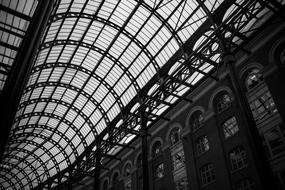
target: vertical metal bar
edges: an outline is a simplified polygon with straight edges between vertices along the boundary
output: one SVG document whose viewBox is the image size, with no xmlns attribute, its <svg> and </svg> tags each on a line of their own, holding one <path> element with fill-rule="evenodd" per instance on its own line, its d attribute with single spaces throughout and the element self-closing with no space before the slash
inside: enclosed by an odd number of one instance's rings
<svg viewBox="0 0 285 190">
<path fill-rule="evenodd" d="M 142 145 L 142 159 L 143 177 L 143 190 L 149 190 L 149 175 L 148 158 L 148 140 L 147 142 L 148 134 L 147 123 L 147 119 L 146 115 L 145 110 L 143 107 L 141 110 L 141 128 L 140 133 L 141 131 Z"/>
<path fill-rule="evenodd" d="M 6 81 L 5 85 L 1 94 L 0 101 L 0 109 L 1 115 L 0 124 L 1 128 L 0 141 L 0 162 L 5 150 L 5 146 L 7 142 L 8 138 L 13 122 L 22 93 L 28 79 L 33 63 L 36 51 L 40 44 L 40 40 L 43 33 L 48 22 L 48 19 L 51 12 L 54 4 L 54 0 L 40 0 L 29 26 L 21 45 L 11 70 Z"/>
<path fill-rule="evenodd" d="M 100 160 L 101 162 L 101 154 L 102 156 L 101 152 L 100 148 L 99 148 L 96 158 L 95 168 L 94 179 L 94 190 L 99 190 L 100 188 L 99 183 L 100 185 L 100 181 L 99 177 L 100 177 L 101 164 Z"/>
<path fill-rule="evenodd" d="M 241 87 L 241 84 L 238 76 L 236 72 L 234 67 L 235 63 L 235 59 L 233 55 L 230 53 L 225 53 L 223 59 L 224 63 L 229 69 L 230 74 L 230 78 L 232 82 L 238 103 L 243 111 L 247 121 L 249 130 L 249 140 L 251 145 L 252 145 L 251 149 L 253 153 L 254 158 L 260 178 L 263 189 L 278 189 L 282 190 L 278 183 L 274 176 L 269 164 L 269 162 L 266 155 L 263 147 L 262 140 L 260 136 L 250 108 L 245 94 Z"/>
</svg>

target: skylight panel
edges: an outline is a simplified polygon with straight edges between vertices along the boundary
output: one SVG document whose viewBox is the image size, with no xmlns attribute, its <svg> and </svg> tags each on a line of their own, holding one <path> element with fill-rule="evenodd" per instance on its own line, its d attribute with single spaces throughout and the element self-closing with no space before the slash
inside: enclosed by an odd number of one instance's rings
<svg viewBox="0 0 285 190">
<path fill-rule="evenodd" d="M 65 63 L 70 61 L 70 59 L 74 52 L 76 48 L 76 46 L 72 45 L 66 45 L 63 50 L 58 62 L 65 62 Z"/>
<path fill-rule="evenodd" d="M 41 50 L 37 57 L 36 63 L 35 66 L 41 65 L 45 60 L 47 55 L 49 51 L 48 47 L 47 49 L 45 49 Z"/>
<path fill-rule="evenodd" d="M 37 112 L 42 112 L 44 109 L 47 103 L 45 102 L 38 102 L 36 105 L 35 109 L 32 111 Z M 49 108 L 49 104 L 46 109 L 47 110 L 52 108 L 50 106 Z"/>
<path fill-rule="evenodd" d="M 145 21 L 146 21 L 150 14 L 151 13 L 144 8 L 145 7 L 140 6 L 129 22 L 126 27 L 127 31 L 134 35 L 137 33 Z"/>
<path fill-rule="evenodd" d="M 134 1 L 121 1 L 119 5 L 115 10 L 111 17 L 110 21 L 116 23 L 117 23 L 122 26 L 124 23 L 128 18 L 130 14 L 134 8 L 136 4 L 136 2 Z"/>
<path fill-rule="evenodd" d="M 81 65 L 83 62 L 85 58 L 87 53 L 89 50 L 86 48 L 81 46 L 80 45 L 72 58 L 71 63 L 77 65 Z M 73 45 L 74 49 L 75 48 L 77 47 Z"/>
<path fill-rule="evenodd" d="M 73 40 L 79 41 L 82 37 L 87 28 L 88 24 L 89 26 L 90 19 L 82 18 L 81 17 L 78 21 L 78 22 L 73 29 L 71 35 L 70 39 Z"/>
<path fill-rule="evenodd" d="M 97 11 L 98 8 L 101 2 L 100 0 L 91 0 L 93 1 L 88 1 L 86 6 L 83 10 L 83 12 L 88 14 L 92 14 L 96 11 Z M 79 0 L 77 0 L 81 2 L 83 1 Z"/>
<path fill-rule="evenodd" d="M 114 65 L 112 69 L 108 75 L 106 77 L 106 81 L 109 85 L 113 86 L 119 79 L 124 73 L 124 72 L 118 65 Z"/>
<path fill-rule="evenodd" d="M 29 79 L 28 84 L 29 85 L 35 84 L 37 79 L 40 72 L 38 71 L 30 75 Z"/>
<path fill-rule="evenodd" d="M 100 48 L 104 50 L 106 50 L 114 38 L 117 32 L 116 30 L 115 30 L 111 27 L 105 26 L 102 30 L 98 37 L 98 38 L 95 44 Z"/>
<path fill-rule="evenodd" d="M 114 63 L 113 61 L 106 57 L 102 60 L 102 61 L 100 65 L 98 66 L 96 70 L 96 75 L 97 73 L 99 77 L 104 78 L 105 76 L 110 70 Z"/>
<path fill-rule="evenodd" d="M 98 134 L 100 134 L 106 127 L 106 125 L 104 121 L 103 120 L 102 118 L 99 122 L 99 123 L 96 124 L 95 128 Z"/>
<path fill-rule="evenodd" d="M 83 67 L 89 70 L 89 71 L 93 71 L 94 67 L 97 65 L 98 61 L 102 54 L 101 54 L 98 52 L 92 50 L 91 49 L 87 55 L 86 59 L 84 61 L 81 65 Z"/>
<path fill-rule="evenodd" d="M 110 49 L 111 55 L 115 57 L 115 58 L 119 58 L 124 51 L 124 50 L 128 44 L 129 44 L 131 40 L 128 37 L 121 33 Z"/>
<path fill-rule="evenodd" d="M 70 7 L 70 12 L 80 12 L 83 7 L 84 3 L 81 3 L 83 2 L 79 0 L 75 0 L 72 4 L 71 9 Z"/>
<path fill-rule="evenodd" d="M 34 117 L 30 117 L 29 124 L 33 124 L 37 123 L 40 117 L 41 116 L 32 116 Z"/>
<path fill-rule="evenodd" d="M 120 79 L 115 86 L 114 85 L 115 90 L 119 96 L 122 94 L 131 83 L 132 82 L 125 73 L 124 75 L 122 75 Z"/>
<path fill-rule="evenodd" d="M 33 110 L 35 106 L 35 104 L 29 104 L 31 105 L 27 105 L 25 108 L 25 110 L 24 114 L 31 113 Z"/>
<path fill-rule="evenodd" d="M 76 134 L 76 133 L 71 127 L 67 126 L 65 126 L 69 129 L 64 132 L 66 137 L 69 137 L 67 138 L 72 139 Z"/>
<path fill-rule="evenodd" d="M 56 13 L 62 13 L 67 12 L 69 5 L 70 4 L 72 0 L 63 0 L 61 1 Z"/>
<path fill-rule="evenodd" d="M 75 69 L 71 68 L 67 68 L 64 73 L 61 79 L 61 82 L 67 84 L 69 84 L 75 76 L 77 72 Z"/>
<path fill-rule="evenodd" d="M 94 89 L 96 89 L 99 85 L 100 84 L 98 80 L 93 77 L 91 77 L 88 81 L 83 90 L 90 95 L 92 95 L 94 91 Z M 96 96 L 95 99 L 97 100 Z"/>
<path fill-rule="evenodd" d="M 109 17 L 111 12 L 112 12 L 116 5 L 114 2 L 115 1 L 110 0 L 106 0 L 105 2 L 104 0 L 104 3 L 98 14 L 98 16 L 106 19 Z"/>
<path fill-rule="evenodd" d="M 72 103 L 78 92 L 75 91 L 70 89 L 66 89 L 63 95 L 59 97 L 58 96 L 59 100 L 61 97 L 61 100 L 70 104 Z"/>
<path fill-rule="evenodd" d="M 83 133 L 82 126 L 83 126 L 85 122 L 86 122 L 84 118 L 82 118 L 82 116 L 78 114 L 76 117 L 77 118 L 74 118 L 73 122 L 77 127 L 78 128 L 80 129 L 80 133 L 84 134 Z M 82 127 L 79 127 L 80 126 Z"/>
<path fill-rule="evenodd" d="M 74 86 L 78 88 L 82 88 L 82 87 L 87 79 L 88 78 L 88 74 L 84 73 L 85 72 L 78 71 L 73 79 L 72 78 L 71 85 Z"/>
<path fill-rule="evenodd" d="M 110 89 L 106 88 L 103 84 L 101 84 L 93 95 L 92 97 L 99 102 L 109 93 Z"/>
<path fill-rule="evenodd" d="M 95 139 L 95 135 L 94 137 L 93 133 L 89 132 L 89 134 L 85 136 L 86 141 L 89 146 Z"/>
<path fill-rule="evenodd" d="M 84 147 L 82 143 L 78 145 L 80 146 L 77 147 L 78 154 L 82 154 L 84 150 Z"/>
<path fill-rule="evenodd" d="M 120 112 L 121 110 L 118 105 L 117 103 L 114 103 L 107 113 L 108 118 L 111 120 L 115 118 Z"/>
<path fill-rule="evenodd" d="M 66 112 L 68 108 L 67 106 L 58 104 L 54 104 L 58 106 L 54 107 L 53 112 L 53 114 L 57 115 L 61 117 L 63 117 Z"/>
<path fill-rule="evenodd" d="M 63 96 L 66 89 L 62 87 L 56 87 L 52 97 L 54 99 L 59 99 Z"/>
<path fill-rule="evenodd" d="M 92 23 L 92 24 L 89 28 L 83 40 L 83 42 L 88 43 L 94 44 L 93 43 L 94 41 L 99 34 L 102 29 L 104 26 L 104 24 L 96 20 L 95 19 Z"/>
<path fill-rule="evenodd" d="M 66 132 L 70 127 L 66 124 L 62 122 L 60 123 L 58 122 L 60 121 L 52 118 L 49 120 L 49 123 L 55 123 L 55 125 L 50 125 L 53 126 L 57 126 L 57 130 L 58 130 L 62 133 L 66 135 L 64 136 L 70 137 L 68 136 L 67 136 Z M 53 120 L 53 122 L 50 122 L 50 120 Z"/>
<path fill-rule="evenodd" d="M 41 116 L 38 121 L 38 123 L 43 123 L 41 124 L 45 125 L 49 119 L 49 117 L 43 116 Z M 30 122 L 29 124 L 31 124 Z"/>
<path fill-rule="evenodd" d="M 64 71 L 64 68 L 62 67 L 58 67 L 54 68 L 54 69 L 50 75 L 49 81 L 54 81 L 55 82 L 59 81 L 60 78 Z"/>
<path fill-rule="evenodd" d="M 52 63 L 56 62 L 63 48 L 63 45 L 56 45 L 58 46 L 53 46 L 47 58 L 46 62 L 50 62 Z"/>
<path fill-rule="evenodd" d="M 48 31 L 47 36 L 46 36 L 44 41 L 46 42 L 50 41 L 55 40 L 55 38 L 59 28 L 60 28 L 61 22 L 64 20 L 57 20 L 59 21 L 52 22 L 50 26 Z"/>
<path fill-rule="evenodd" d="M 100 104 L 104 110 L 109 110 L 109 109 L 116 101 L 116 100 L 111 93 L 107 93 L 109 94 L 106 94 L 104 98 Z"/>
<path fill-rule="evenodd" d="M 70 108 L 66 114 L 65 114 L 64 118 L 70 122 L 72 122 L 73 121 L 76 116 L 77 118 L 78 113 L 71 109 Z"/>
<path fill-rule="evenodd" d="M 84 110 L 82 110 L 84 105 L 85 105 L 86 102 L 88 102 L 88 100 L 85 96 L 81 95 L 79 95 L 76 100 L 77 101 L 73 102 L 73 105 L 77 108 L 83 111 Z M 87 112 L 82 112 L 85 113 Z M 89 115 L 88 113 L 87 115 Z"/>
<path fill-rule="evenodd" d="M 81 140 L 77 135 L 73 135 L 75 136 L 70 136 L 72 139 L 72 141 L 75 147 L 76 147 L 80 144 Z M 78 149 L 77 150 L 78 152 Z"/>
</svg>

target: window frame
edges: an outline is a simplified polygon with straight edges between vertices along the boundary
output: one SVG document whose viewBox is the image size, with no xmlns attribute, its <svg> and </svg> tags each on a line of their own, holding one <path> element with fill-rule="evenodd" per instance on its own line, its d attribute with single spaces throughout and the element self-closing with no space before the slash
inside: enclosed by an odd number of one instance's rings
<svg viewBox="0 0 285 190">
<path fill-rule="evenodd" d="M 195 142 L 195 144 L 197 156 L 201 155 L 209 151 L 210 150 L 210 146 L 209 139 L 207 135 L 203 135 L 199 137 L 198 137 Z"/>
<path fill-rule="evenodd" d="M 236 116 L 232 116 L 228 118 L 222 123 L 222 128 L 224 136 L 225 139 L 229 139 L 231 137 L 235 135 L 239 132 L 240 128 L 239 130 L 238 122 Z"/>
<path fill-rule="evenodd" d="M 180 129 L 179 127 L 175 127 L 173 128 L 172 128 L 169 134 L 169 141 L 171 146 L 174 146 L 180 142 Z"/>
<path fill-rule="evenodd" d="M 199 168 L 200 176 L 200 178 L 201 186 L 205 186 L 210 184 L 216 181 L 216 178 L 215 171 L 214 167 L 212 163 L 208 163 L 204 165 Z"/>
<path fill-rule="evenodd" d="M 235 184 L 237 190 L 254 190 L 254 181 L 250 178 L 246 178 L 239 180 L 236 184 L 236 186 Z M 248 184 L 246 184 L 242 182 L 246 182 Z M 241 185 L 243 186 L 240 186 Z"/>
<path fill-rule="evenodd" d="M 233 101 L 232 95 L 230 95 L 230 93 L 226 91 L 224 91 L 220 93 L 216 96 L 215 101 L 215 108 L 217 113 L 220 114 L 225 111 L 229 109 L 232 105 L 232 101 Z"/>
<path fill-rule="evenodd" d="M 234 172 L 244 168 L 248 166 L 248 162 L 247 153 L 244 147 L 240 145 L 239 145 L 230 150 L 228 154 L 231 167 L 231 171 Z M 234 159 L 234 156 L 239 158 Z M 233 155 L 234 154 L 236 155 Z"/>
<path fill-rule="evenodd" d="M 204 121 L 203 112 L 199 110 L 198 110 L 194 112 L 190 118 L 190 125 L 192 128 L 193 132 L 198 130 L 199 129 L 204 125 Z"/>
</svg>

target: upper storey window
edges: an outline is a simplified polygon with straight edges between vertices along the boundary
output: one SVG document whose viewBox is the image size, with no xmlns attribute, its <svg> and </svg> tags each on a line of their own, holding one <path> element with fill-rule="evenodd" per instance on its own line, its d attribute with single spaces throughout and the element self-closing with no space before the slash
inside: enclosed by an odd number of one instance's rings
<svg viewBox="0 0 285 190">
<path fill-rule="evenodd" d="M 190 125 L 192 126 L 193 131 L 194 131 L 200 128 L 203 124 L 204 120 L 203 115 L 201 111 L 196 111 L 191 117 L 190 121 Z"/>
<path fill-rule="evenodd" d="M 238 132 L 239 130 L 238 123 L 237 125 L 236 116 L 235 118 L 234 116 L 230 118 L 223 123 L 223 130 L 225 138 L 228 138 L 232 136 Z"/>
<path fill-rule="evenodd" d="M 204 135 L 200 137 L 196 140 L 196 147 L 197 155 L 199 155 L 203 153 L 208 151 L 210 148 L 208 137 L 205 135 Z"/>
<path fill-rule="evenodd" d="M 174 145 L 179 142 L 180 136 L 180 130 L 177 126 L 176 128 L 172 129 L 170 133 L 170 141 L 171 145 Z"/>
<path fill-rule="evenodd" d="M 248 90 L 249 90 L 261 83 L 263 79 L 262 75 L 259 69 L 254 68 L 254 69 L 249 70 L 247 77 L 245 83 L 246 81 L 246 86 Z"/>
<path fill-rule="evenodd" d="M 228 109 L 231 105 L 232 100 L 230 95 L 228 94 L 230 93 L 224 92 L 223 92 L 219 94 L 216 99 L 215 103 L 216 107 L 216 111 L 219 113 L 220 113 Z"/>
<path fill-rule="evenodd" d="M 156 141 L 153 146 L 152 151 L 152 156 L 153 158 L 158 156 L 161 152 L 161 149 L 162 145 L 160 141 Z"/>
</svg>

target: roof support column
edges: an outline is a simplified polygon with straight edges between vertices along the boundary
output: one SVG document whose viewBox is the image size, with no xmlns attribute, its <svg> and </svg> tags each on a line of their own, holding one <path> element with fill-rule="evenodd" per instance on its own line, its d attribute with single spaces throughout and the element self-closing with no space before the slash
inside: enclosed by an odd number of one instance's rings
<svg viewBox="0 0 285 190">
<path fill-rule="evenodd" d="M 141 128 L 140 132 L 142 143 L 142 159 L 143 177 L 143 190 L 149 190 L 149 175 L 148 158 L 148 140 L 147 142 L 148 135 L 147 122 L 147 118 L 144 106 L 142 106 L 141 111 Z"/>
<path fill-rule="evenodd" d="M 29 27 L 23 40 L 17 55 L 10 73 L 7 79 L 1 95 L 0 96 L 0 111 L 1 117 L 0 124 L 1 128 L 0 141 L 0 161 L 1 161 L 12 125 L 23 90 L 28 80 L 29 75 L 33 64 L 35 55 L 40 44 L 41 37 L 43 34 L 47 24 L 49 16 L 52 10 L 55 0 L 40 0 L 30 23 Z"/>
<path fill-rule="evenodd" d="M 96 157 L 95 165 L 94 180 L 94 190 L 99 190 L 100 188 L 100 181 L 99 176 L 100 178 L 101 162 L 100 163 L 102 155 L 101 150 L 101 149 L 99 146 L 98 151 Z"/>
<path fill-rule="evenodd" d="M 237 101 L 239 105 L 245 113 L 244 115 L 247 121 L 249 130 L 249 139 L 253 153 L 253 155 L 262 185 L 264 189 L 281 189 L 277 181 L 274 177 L 273 173 L 270 167 L 269 162 L 265 153 L 261 138 L 255 122 L 250 108 L 245 94 L 241 87 L 240 80 L 236 72 L 235 67 L 235 60 L 234 56 L 230 53 L 225 53 L 223 59 L 224 63 L 229 69 L 231 82 L 232 82 L 236 97 Z"/>
</svg>

